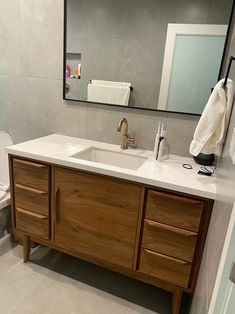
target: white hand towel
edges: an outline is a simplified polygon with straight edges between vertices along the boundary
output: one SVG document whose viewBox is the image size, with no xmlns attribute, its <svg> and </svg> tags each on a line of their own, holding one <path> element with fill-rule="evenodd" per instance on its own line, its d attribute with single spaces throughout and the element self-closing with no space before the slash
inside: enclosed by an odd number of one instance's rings
<svg viewBox="0 0 235 314">
<path fill-rule="evenodd" d="M 108 86 L 112 86 L 127 87 L 131 87 L 131 83 L 121 82 L 109 81 L 95 80 L 91 80 L 91 83 L 95 85 Z"/>
<path fill-rule="evenodd" d="M 130 88 L 128 87 L 112 86 L 104 86 L 100 85 L 88 84 L 88 101 L 90 101 L 100 103 L 105 103 L 119 105 L 128 106 L 130 94 Z"/>
<path fill-rule="evenodd" d="M 196 156 L 200 153 L 209 154 L 213 153 L 220 157 L 222 151 L 225 137 L 231 112 L 233 100 L 233 81 L 228 79 L 226 89 L 223 88 L 224 79 L 221 79 L 216 85 L 212 93 L 204 110 L 196 128 L 190 147 L 190 154 Z"/>
</svg>

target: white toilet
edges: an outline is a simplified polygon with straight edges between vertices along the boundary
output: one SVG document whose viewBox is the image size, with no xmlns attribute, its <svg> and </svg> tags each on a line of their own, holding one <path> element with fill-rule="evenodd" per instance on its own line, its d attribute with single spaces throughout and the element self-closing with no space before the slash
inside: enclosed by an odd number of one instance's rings
<svg viewBox="0 0 235 314">
<path fill-rule="evenodd" d="M 8 156 L 6 152 L 5 153 L 5 148 L 8 146 L 13 145 L 13 143 L 11 137 L 6 133 L 2 131 L 0 131 L 0 211 L 5 207 L 10 205 L 10 196 L 9 185 L 10 187 L 9 179 L 8 158 Z"/>
</svg>

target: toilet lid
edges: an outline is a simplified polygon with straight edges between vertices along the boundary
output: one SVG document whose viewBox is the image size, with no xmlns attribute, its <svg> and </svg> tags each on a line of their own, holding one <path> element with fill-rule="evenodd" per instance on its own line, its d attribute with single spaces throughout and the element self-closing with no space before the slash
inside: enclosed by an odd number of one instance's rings
<svg viewBox="0 0 235 314">
<path fill-rule="evenodd" d="M 13 145 L 13 143 L 10 136 L 6 133 L 4 131 L 0 131 L 0 182 L 6 185 L 9 185 L 9 177 L 8 160 L 8 156 L 6 152 L 5 153 L 5 148 L 8 146 Z"/>
</svg>

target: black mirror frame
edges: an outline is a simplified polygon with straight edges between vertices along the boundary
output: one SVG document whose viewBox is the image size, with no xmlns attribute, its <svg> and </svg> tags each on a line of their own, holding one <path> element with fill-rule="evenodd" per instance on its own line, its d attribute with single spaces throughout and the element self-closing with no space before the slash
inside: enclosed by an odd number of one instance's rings
<svg viewBox="0 0 235 314">
<path fill-rule="evenodd" d="M 192 113 L 184 112 L 172 111 L 155 109 L 140 107 L 129 107 L 118 105 L 99 103 L 82 100 L 72 99 L 66 99 L 66 57 L 67 35 L 67 0 L 64 0 L 64 24 L 63 45 L 63 100 L 74 102 L 76 102 L 89 103 L 89 104 L 113 107 L 121 108 L 125 110 L 134 109 L 134 110 L 149 111 L 167 113 L 186 115 L 195 116 L 201 116 L 201 114 Z M 228 26 L 224 48 L 221 63 L 218 77 L 218 81 L 222 78 L 223 70 L 224 67 L 226 63 L 226 54 L 228 47 L 230 35 L 233 29 L 232 30 L 233 22 L 233 17 L 235 5 L 235 0 L 233 0 Z"/>
</svg>

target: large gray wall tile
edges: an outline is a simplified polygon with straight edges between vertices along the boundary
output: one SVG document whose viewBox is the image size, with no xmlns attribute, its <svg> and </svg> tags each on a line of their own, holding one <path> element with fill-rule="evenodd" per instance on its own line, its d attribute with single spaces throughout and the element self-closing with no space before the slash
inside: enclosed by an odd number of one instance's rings
<svg viewBox="0 0 235 314">
<path fill-rule="evenodd" d="M 67 46 L 67 52 L 80 51 L 80 47 L 75 46 L 79 43 L 80 39 L 84 37 L 85 35 L 85 25 L 86 19 L 84 9 L 84 4 L 85 0 L 68 0 L 67 13 L 67 15 L 71 21 L 72 22 L 67 24 L 67 44 L 70 43 Z M 79 28 L 79 32 L 77 31 Z"/>
<path fill-rule="evenodd" d="M 19 0 L 10 1 L 8 0 L 2 0 L 0 4 L 1 5 L 0 14 L 0 49 L 1 53 L 0 66 L 0 74 L 12 75 L 13 76 L 18 76 L 21 74 L 20 53 L 20 24 L 19 19 L 20 5 Z"/>
<path fill-rule="evenodd" d="M 169 148 L 171 152 L 173 152 L 178 155 L 189 155 L 189 147 L 192 140 L 193 135 L 199 119 L 199 117 L 195 116 L 179 115 L 173 114 L 175 115 L 169 114 L 167 121 L 167 125 L 166 127 L 167 133 L 167 137 L 169 144 Z"/>
<path fill-rule="evenodd" d="M 0 129 L 4 130 L 10 134 L 14 143 L 20 142 L 49 134 L 54 132 L 56 117 L 57 115 L 58 105 L 61 101 L 61 96 L 62 82 L 58 80 L 54 80 L 33 78 L 14 78 L 14 80 L 10 77 L 0 76 L 0 96 L 1 94 L 0 103 Z"/>
<path fill-rule="evenodd" d="M 61 67 L 63 55 L 63 41 L 62 43 L 63 35 L 63 0 L 57 0 L 55 6 L 55 1 L 51 0 L 44 1 L 36 0 L 32 1 L 28 0 L 20 0 L 21 6 L 21 17 L 20 21 L 21 25 L 21 46 L 22 66 L 23 76 L 61 79 L 62 75 L 62 67 Z"/>
<path fill-rule="evenodd" d="M 55 122 L 55 118 L 57 115 L 58 110 L 58 106 L 61 101 L 61 95 L 62 83 L 60 80 L 56 80 L 36 78 L 30 78 L 24 77 L 21 82 L 22 95 L 21 100 L 21 104 L 26 122 L 25 128 L 27 131 L 27 138 L 33 138 L 46 135 L 49 133 L 53 133 Z M 47 100 L 45 103 L 45 97 Z"/>
<path fill-rule="evenodd" d="M 224 16 L 229 16 L 230 14 L 233 2 L 232 0 L 220 1 L 222 0 L 214 0 L 210 2 L 209 19 L 209 20 L 213 22 L 210 23 L 224 24 Z"/>
<path fill-rule="evenodd" d="M 6 76 L 0 75 L 0 130 L 4 130 L 6 132 L 10 134 L 14 141 L 15 141 L 19 135 L 21 141 L 23 137 L 23 133 L 21 129 L 21 125 L 24 125 L 24 111 L 21 107 L 21 103 L 18 101 L 22 98 L 21 87 L 21 78 L 19 77 L 12 78 L 12 76 Z M 23 116 L 23 121 L 22 119 Z"/>
<path fill-rule="evenodd" d="M 55 133 L 63 134 L 65 135 L 79 137 L 83 138 L 87 138 L 86 131 L 88 127 L 87 122 L 87 108 L 85 104 L 82 104 L 79 106 L 74 105 L 74 102 L 62 101 L 60 100 L 57 104 L 57 114 L 55 118 L 55 123 L 53 131 Z"/>
<path fill-rule="evenodd" d="M 120 16 L 122 8 L 119 1 L 101 0 L 86 0 L 84 3 L 84 9 L 86 21 L 85 22 L 85 27 L 86 37 L 91 38 L 118 38 L 118 28 L 120 21 Z"/>
</svg>

